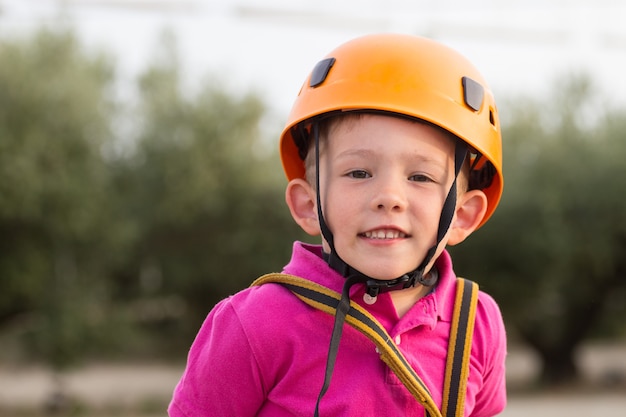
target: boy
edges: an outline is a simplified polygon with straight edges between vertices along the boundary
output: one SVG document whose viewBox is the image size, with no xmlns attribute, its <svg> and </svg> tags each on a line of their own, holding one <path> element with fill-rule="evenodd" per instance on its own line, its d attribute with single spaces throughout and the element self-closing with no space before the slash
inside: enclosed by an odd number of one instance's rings
<svg viewBox="0 0 626 417">
<path fill-rule="evenodd" d="M 170 416 L 408 416 L 437 415 L 447 399 L 447 355 L 455 307 L 455 289 L 458 284 L 445 246 L 460 243 L 492 215 L 502 193 L 501 136 L 495 104 L 483 78 L 465 58 L 434 41 L 407 35 L 382 34 L 361 37 L 339 47 L 316 66 L 299 93 L 281 138 L 281 156 L 288 181 L 285 200 L 295 221 L 310 235 L 322 235 L 321 246 L 295 242 L 292 258 L 283 272 L 342 294 L 332 315 L 304 302 L 285 286 L 273 283 L 251 287 L 221 302 L 210 313 L 191 348 L 185 373 L 177 386 L 169 410 Z M 457 415 L 492 416 L 503 410 L 506 400 L 504 374 L 506 347 L 505 332 L 498 306 L 487 294 L 478 293 L 468 367 L 463 373 Z M 347 304 L 351 303 L 379 322 L 423 384 L 436 407 L 434 411 L 410 392 L 398 373 L 380 359 L 380 349 L 364 333 L 344 323 Z"/>
</svg>

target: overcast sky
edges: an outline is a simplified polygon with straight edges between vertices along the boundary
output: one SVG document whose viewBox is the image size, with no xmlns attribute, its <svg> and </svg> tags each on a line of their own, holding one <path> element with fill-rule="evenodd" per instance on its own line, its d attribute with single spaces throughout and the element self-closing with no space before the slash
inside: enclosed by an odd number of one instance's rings
<svg viewBox="0 0 626 417">
<path fill-rule="evenodd" d="M 594 77 L 600 88 L 613 102 L 626 103 L 626 2 L 607 0 L 476 0 L 315 0 L 0 0 L 0 36 L 6 37 L 30 31 L 41 24 L 58 25 L 60 21 L 72 22 L 84 43 L 93 48 L 104 48 L 118 57 L 121 74 L 131 78 L 143 69 L 158 49 L 159 33 L 167 27 L 175 33 L 189 84 L 207 74 L 234 89 L 254 88 L 264 96 L 278 114 L 286 114 L 305 77 L 318 60 L 340 43 L 366 33 L 389 31 L 424 35 L 450 45 L 468 57 L 484 74 L 498 98 L 520 93 L 545 94 L 557 78 L 569 72 L 585 71 Z"/>
</svg>

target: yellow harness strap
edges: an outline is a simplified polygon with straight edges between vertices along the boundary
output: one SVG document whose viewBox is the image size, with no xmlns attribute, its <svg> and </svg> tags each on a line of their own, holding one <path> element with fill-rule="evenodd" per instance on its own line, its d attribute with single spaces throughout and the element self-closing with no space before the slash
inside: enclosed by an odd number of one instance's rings
<svg viewBox="0 0 626 417">
<path fill-rule="evenodd" d="M 442 408 L 442 415 L 449 417 L 463 417 L 467 382 L 469 377 L 469 365 L 478 297 L 478 283 L 461 278 L 457 278 L 457 285 L 453 316 L 451 325 L 447 357 L 446 371 L 445 375 Z"/>
<path fill-rule="evenodd" d="M 457 292 L 449 345 L 444 385 L 443 414 L 438 408 L 426 386 L 413 369 L 381 324 L 369 313 L 359 305 L 350 300 L 350 309 L 346 317 L 347 322 L 370 339 L 377 347 L 382 359 L 398 377 L 416 399 L 425 409 L 429 417 L 462 417 L 466 383 L 469 371 L 469 359 L 478 290 L 477 284 L 463 279 L 457 279 Z M 334 315 L 341 296 L 336 292 L 320 285 L 292 275 L 274 273 L 263 276 L 253 282 L 252 287 L 268 283 L 278 283 L 289 289 L 299 298 L 310 306 Z"/>
</svg>

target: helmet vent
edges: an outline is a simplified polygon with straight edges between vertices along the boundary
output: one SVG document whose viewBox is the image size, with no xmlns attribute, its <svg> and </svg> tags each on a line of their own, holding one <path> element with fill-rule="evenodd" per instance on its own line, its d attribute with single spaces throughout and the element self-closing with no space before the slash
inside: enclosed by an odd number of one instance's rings
<svg viewBox="0 0 626 417">
<path fill-rule="evenodd" d="M 468 77 L 462 77 L 462 82 L 464 97 L 465 104 L 475 111 L 479 111 L 482 105 L 484 96 L 484 90 L 482 86 L 477 82 Z"/>
<path fill-rule="evenodd" d="M 325 80 L 331 68 L 335 62 L 335 58 L 327 58 L 317 63 L 312 72 L 309 84 L 310 87 L 313 88 L 317 87 L 322 84 Z"/>
</svg>

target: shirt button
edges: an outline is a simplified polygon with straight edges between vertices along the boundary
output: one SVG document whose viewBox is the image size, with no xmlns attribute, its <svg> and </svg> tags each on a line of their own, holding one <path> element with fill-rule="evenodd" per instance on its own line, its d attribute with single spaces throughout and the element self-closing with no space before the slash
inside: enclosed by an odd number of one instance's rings
<svg viewBox="0 0 626 417">
<path fill-rule="evenodd" d="M 398 335 L 395 337 L 395 341 L 396 345 L 400 345 L 401 341 L 401 337 L 402 336 Z"/>
<path fill-rule="evenodd" d="M 377 302 L 377 297 L 373 297 L 366 293 L 363 296 L 363 300 L 366 304 L 371 305 L 372 305 Z"/>
</svg>

